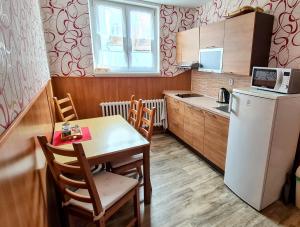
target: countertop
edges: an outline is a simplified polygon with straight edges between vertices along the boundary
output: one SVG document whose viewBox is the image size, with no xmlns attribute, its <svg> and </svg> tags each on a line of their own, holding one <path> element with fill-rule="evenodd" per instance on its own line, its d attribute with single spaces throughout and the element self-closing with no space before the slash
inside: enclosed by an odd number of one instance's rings
<svg viewBox="0 0 300 227">
<path fill-rule="evenodd" d="M 218 100 L 217 99 L 210 97 L 205 96 L 199 97 L 181 98 L 175 95 L 178 94 L 185 94 L 194 93 L 190 91 L 178 90 L 166 90 L 162 92 L 164 93 L 163 94 L 171 97 L 178 100 L 183 102 L 194 107 L 207 111 L 229 119 L 230 114 L 220 110 L 214 108 L 224 105 L 228 105 L 226 104 L 222 104 L 215 102 Z"/>
</svg>

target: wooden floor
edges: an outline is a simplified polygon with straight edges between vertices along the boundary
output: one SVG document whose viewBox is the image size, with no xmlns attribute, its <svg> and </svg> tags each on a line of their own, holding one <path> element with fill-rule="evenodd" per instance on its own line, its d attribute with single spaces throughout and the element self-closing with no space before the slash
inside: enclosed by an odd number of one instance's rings
<svg viewBox="0 0 300 227">
<path fill-rule="evenodd" d="M 143 222 L 143 226 L 162 227 L 176 227 L 215 226 L 300 226 L 300 211 L 292 206 L 286 207 L 281 202 L 277 202 L 264 210 L 262 213 L 256 211 L 242 201 L 229 190 L 223 183 L 223 176 L 210 167 L 209 165 L 196 155 L 191 152 L 187 147 L 168 134 L 155 135 L 152 142 L 151 165 L 151 177 L 153 189 L 152 200 L 151 205 L 144 208 L 144 204 L 141 203 Z M 131 210 L 130 203 L 114 215 L 108 226 L 113 227 L 118 227 L 125 226 L 126 221 Z"/>
</svg>

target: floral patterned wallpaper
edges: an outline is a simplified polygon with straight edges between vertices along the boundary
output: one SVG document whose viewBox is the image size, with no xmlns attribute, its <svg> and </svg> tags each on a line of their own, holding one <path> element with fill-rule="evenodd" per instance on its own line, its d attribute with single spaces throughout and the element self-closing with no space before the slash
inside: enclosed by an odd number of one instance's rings
<svg viewBox="0 0 300 227">
<path fill-rule="evenodd" d="M 88 0 L 40 0 L 41 4 L 46 43 L 49 59 L 50 71 L 52 76 L 85 76 L 93 74 L 93 61 L 89 17 Z"/>
<path fill-rule="evenodd" d="M 48 66 L 47 57 L 40 13 L 40 9 L 38 0 L 28 0 L 24 1 L 16 0 L 1 0 L 0 3 L 0 135 L 6 129 L 27 105 L 31 100 L 35 96 L 50 77 Z"/>
<path fill-rule="evenodd" d="M 255 7 L 259 6 L 274 16 L 275 20 L 273 28 L 273 34 L 270 54 L 269 65 L 271 67 L 281 67 L 300 68 L 300 0 L 213 0 L 208 3 L 198 8 L 197 16 L 197 26 L 223 20 L 223 16 L 241 6 L 250 5 Z"/>
</svg>

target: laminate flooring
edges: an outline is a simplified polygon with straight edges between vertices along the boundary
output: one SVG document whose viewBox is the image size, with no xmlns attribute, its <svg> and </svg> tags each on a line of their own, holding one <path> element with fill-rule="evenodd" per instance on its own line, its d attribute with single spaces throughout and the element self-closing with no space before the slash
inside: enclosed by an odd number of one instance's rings
<svg viewBox="0 0 300 227">
<path fill-rule="evenodd" d="M 151 205 L 144 206 L 142 201 L 141 206 L 143 226 L 148 227 L 175 227 L 229 226 L 289 226 L 293 227 L 300 226 L 300 210 L 291 205 L 286 207 L 279 201 L 275 203 L 261 212 L 258 212 L 245 203 L 229 190 L 223 183 L 223 175 L 214 169 L 197 155 L 192 152 L 189 148 L 169 134 L 160 134 L 153 137 L 151 148 L 151 179 L 153 188 Z M 127 204 L 118 212 L 111 219 L 108 224 L 109 227 L 118 227 L 125 226 L 133 213 L 131 204 Z M 141 189 L 141 200 L 143 200 L 143 194 Z"/>
</svg>

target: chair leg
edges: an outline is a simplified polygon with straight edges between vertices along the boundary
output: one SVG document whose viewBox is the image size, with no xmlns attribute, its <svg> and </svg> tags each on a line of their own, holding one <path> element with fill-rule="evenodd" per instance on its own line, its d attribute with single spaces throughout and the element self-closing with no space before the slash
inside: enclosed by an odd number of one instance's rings
<svg viewBox="0 0 300 227">
<path fill-rule="evenodd" d="M 99 219 L 100 220 L 95 221 L 96 227 L 105 227 L 106 226 L 105 222 L 105 218 L 103 217 Z"/>
<path fill-rule="evenodd" d="M 140 209 L 140 203 L 139 192 L 139 188 L 137 187 L 135 191 L 134 200 L 134 213 L 136 220 L 135 226 L 138 227 L 142 226 L 141 225 Z"/>
<path fill-rule="evenodd" d="M 112 166 L 110 162 L 106 162 L 108 163 L 105 163 L 105 170 L 108 172 L 112 172 Z"/>
<path fill-rule="evenodd" d="M 142 171 L 141 166 L 139 166 L 136 168 L 138 173 L 139 178 L 140 180 L 143 176 L 143 175 Z"/>
</svg>

